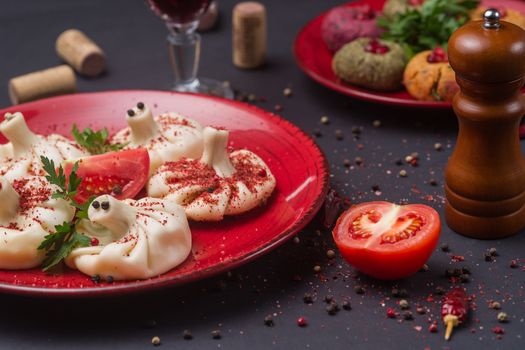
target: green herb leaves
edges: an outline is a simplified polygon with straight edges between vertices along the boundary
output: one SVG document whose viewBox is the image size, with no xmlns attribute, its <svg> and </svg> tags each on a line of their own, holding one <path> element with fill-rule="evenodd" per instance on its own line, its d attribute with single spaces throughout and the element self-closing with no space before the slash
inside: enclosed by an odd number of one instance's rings
<svg viewBox="0 0 525 350">
<path fill-rule="evenodd" d="M 383 17 L 378 18 L 378 25 L 386 29 L 386 31 L 383 35 L 383 39 L 394 41 L 402 45 L 405 49 L 407 57 L 410 58 L 417 53 L 426 50 L 433 49 L 439 46 L 446 48 L 449 39 L 453 32 L 465 23 L 470 19 L 470 12 L 478 6 L 480 2 L 479 0 L 426 0 L 420 9 L 411 9 L 390 19 Z"/>
<path fill-rule="evenodd" d="M 43 271 L 47 271 L 60 263 L 65 258 L 77 247 L 88 246 L 90 243 L 90 238 L 76 232 L 75 227 L 78 220 L 88 218 L 87 211 L 93 199 L 92 198 L 83 204 L 76 202 L 74 198 L 82 179 L 77 176 L 76 172 L 79 166 L 78 161 L 73 167 L 68 179 L 65 174 L 62 165 L 57 170 L 53 160 L 41 156 L 41 160 L 44 169 L 47 174 L 46 178 L 51 184 L 56 185 L 59 189 L 53 193 L 52 198 L 68 200 L 76 209 L 75 216 L 71 222 L 65 222 L 61 225 L 55 225 L 56 232 L 46 236 L 37 249 L 46 251 L 46 256 L 42 264 Z"/>
<path fill-rule="evenodd" d="M 73 127 L 71 132 L 76 142 L 82 147 L 93 155 L 106 153 L 112 151 L 118 151 L 123 149 L 127 144 L 109 144 L 109 131 L 105 128 L 101 130 L 95 131 L 89 128 L 85 128 L 81 133 L 75 124 Z"/>
</svg>

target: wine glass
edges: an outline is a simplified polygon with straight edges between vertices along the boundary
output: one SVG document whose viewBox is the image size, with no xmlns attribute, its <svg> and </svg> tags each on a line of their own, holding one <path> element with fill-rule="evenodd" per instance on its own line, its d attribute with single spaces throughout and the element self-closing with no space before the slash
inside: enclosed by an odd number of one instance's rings
<svg viewBox="0 0 525 350">
<path fill-rule="evenodd" d="M 234 95 L 232 89 L 227 86 L 222 82 L 206 78 L 197 78 L 197 74 L 200 57 L 200 36 L 196 31 L 199 22 L 199 18 L 204 14 L 210 4 L 211 0 L 147 0 L 151 9 L 165 21 L 169 31 L 167 39 L 170 61 L 174 73 L 175 79 L 173 90 L 181 92 L 192 92 L 201 93 L 233 99 Z"/>
</svg>

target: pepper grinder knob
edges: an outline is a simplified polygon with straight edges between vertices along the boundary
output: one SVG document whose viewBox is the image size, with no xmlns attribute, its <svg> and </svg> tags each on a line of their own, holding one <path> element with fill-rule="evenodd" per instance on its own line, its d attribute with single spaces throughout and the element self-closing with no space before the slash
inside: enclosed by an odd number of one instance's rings
<svg viewBox="0 0 525 350">
<path fill-rule="evenodd" d="M 470 21 L 453 33 L 448 44 L 448 54 L 450 65 L 454 69 L 460 90 L 453 100 L 453 107 L 459 121 L 459 131 L 456 145 L 445 170 L 445 188 L 446 200 L 445 213 L 448 226 L 458 233 L 475 238 L 494 239 L 515 234 L 525 227 L 525 159 L 522 154 L 518 135 L 520 121 L 525 112 L 525 98 L 521 92 L 525 79 L 525 31 L 516 25 L 500 20 L 500 13 L 495 8 L 485 11 L 483 20 Z"/>
<path fill-rule="evenodd" d="M 490 8 L 485 11 L 483 16 L 484 20 L 484 25 L 483 23 L 484 28 L 489 29 L 496 29 L 500 28 L 500 14 L 498 10 L 493 8 Z"/>
</svg>

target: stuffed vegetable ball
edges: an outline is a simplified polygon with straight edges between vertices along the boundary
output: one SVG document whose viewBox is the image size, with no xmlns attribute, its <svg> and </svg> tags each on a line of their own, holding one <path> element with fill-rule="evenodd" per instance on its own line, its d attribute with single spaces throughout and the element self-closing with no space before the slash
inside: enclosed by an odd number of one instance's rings
<svg viewBox="0 0 525 350">
<path fill-rule="evenodd" d="M 399 14 L 403 14 L 410 10 L 419 10 L 425 1 L 426 0 L 387 0 L 385 3 L 382 11 L 384 16 L 388 18 L 392 18 Z"/>
<path fill-rule="evenodd" d="M 412 58 L 405 69 L 403 82 L 407 90 L 411 96 L 418 100 L 429 101 L 451 101 L 455 95 L 459 90 L 459 86 L 456 82 L 455 73 L 449 64 L 447 55 L 443 48 L 438 48 L 421 52 Z"/>
<path fill-rule="evenodd" d="M 360 38 L 349 43 L 344 46 L 335 54 L 332 64 L 333 70 L 337 77 L 351 84 L 379 91 L 391 91 L 400 89 L 402 86 L 403 74 L 406 64 L 406 60 L 404 52 L 401 46 L 393 42 L 372 38 Z"/>
<path fill-rule="evenodd" d="M 358 6 L 351 6 L 343 5 L 330 10 L 323 20 L 321 28 L 321 35 L 328 48 L 333 52 L 335 52 L 348 43 L 358 38 L 365 37 L 379 37 L 383 30 L 378 27 L 376 21 L 378 13 L 368 5 Z"/>
</svg>

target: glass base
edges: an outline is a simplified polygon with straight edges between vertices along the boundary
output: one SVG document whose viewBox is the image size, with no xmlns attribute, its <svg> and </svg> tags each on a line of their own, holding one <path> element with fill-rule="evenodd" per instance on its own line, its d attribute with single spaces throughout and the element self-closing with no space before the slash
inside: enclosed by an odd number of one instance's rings
<svg viewBox="0 0 525 350">
<path fill-rule="evenodd" d="M 200 93 L 230 99 L 234 99 L 234 94 L 233 90 L 229 86 L 229 85 L 223 82 L 207 78 L 200 78 L 188 84 L 177 84 L 171 89 L 178 92 L 185 92 Z"/>
</svg>

